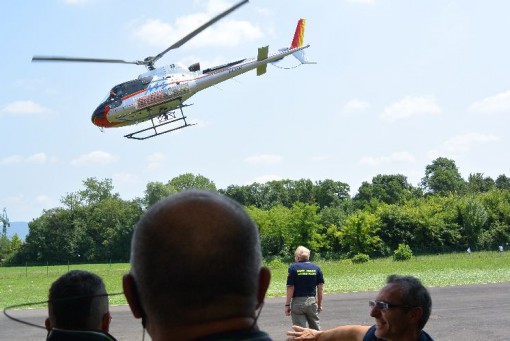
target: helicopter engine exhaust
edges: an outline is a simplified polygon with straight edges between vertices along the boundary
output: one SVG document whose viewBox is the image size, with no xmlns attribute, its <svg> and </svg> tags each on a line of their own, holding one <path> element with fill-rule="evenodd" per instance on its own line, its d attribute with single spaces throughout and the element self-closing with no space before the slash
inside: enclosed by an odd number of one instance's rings
<svg viewBox="0 0 510 341">
<path fill-rule="evenodd" d="M 188 70 L 191 72 L 201 71 L 200 70 L 200 63 L 198 62 L 196 63 L 195 63 L 189 66 Z"/>
</svg>

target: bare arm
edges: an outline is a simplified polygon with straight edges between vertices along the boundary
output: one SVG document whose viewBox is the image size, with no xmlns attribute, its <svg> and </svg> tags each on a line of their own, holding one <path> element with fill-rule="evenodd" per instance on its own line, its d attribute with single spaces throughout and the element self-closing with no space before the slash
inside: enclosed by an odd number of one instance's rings
<svg viewBox="0 0 510 341">
<path fill-rule="evenodd" d="M 285 308 L 285 314 L 286 316 L 290 316 L 290 314 L 291 310 L 290 305 L 294 292 L 294 286 L 287 286 L 287 290 Z"/>
<path fill-rule="evenodd" d="M 317 300 L 318 310 L 319 314 L 323 309 L 322 307 L 323 293 L 323 284 L 318 284 L 317 287 Z"/>
<path fill-rule="evenodd" d="M 307 328 L 303 328 L 298 326 L 293 326 L 293 331 L 288 331 L 287 334 L 289 336 L 288 340 L 311 340 L 328 341 L 332 340 L 339 341 L 362 341 L 364 336 L 370 327 L 369 326 L 353 325 L 346 325 L 331 329 L 320 331 L 315 330 Z"/>
</svg>

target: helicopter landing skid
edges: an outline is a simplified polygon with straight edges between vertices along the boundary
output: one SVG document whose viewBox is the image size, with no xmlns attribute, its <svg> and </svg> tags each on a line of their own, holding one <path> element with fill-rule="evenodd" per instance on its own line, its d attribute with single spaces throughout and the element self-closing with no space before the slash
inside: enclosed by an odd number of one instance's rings
<svg viewBox="0 0 510 341">
<path fill-rule="evenodd" d="M 186 121 L 186 117 L 183 113 L 182 106 L 179 106 L 181 114 L 179 117 L 172 111 L 166 112 L 158 116 L 151 118 L 152 126 L 147 128 L 142 129 L 126 135 L 124 137 L 137 140 L 143 140 L 147 139 L 167 133 L 187 127 L 192 126 L 197 124 L 195 123 L 191 124 Z M 176 126 L 171 124 L 176 123 L 181 124 Z M 162 127 L 169 128 L 167 129 L 158 129 Z"/>
</svg>

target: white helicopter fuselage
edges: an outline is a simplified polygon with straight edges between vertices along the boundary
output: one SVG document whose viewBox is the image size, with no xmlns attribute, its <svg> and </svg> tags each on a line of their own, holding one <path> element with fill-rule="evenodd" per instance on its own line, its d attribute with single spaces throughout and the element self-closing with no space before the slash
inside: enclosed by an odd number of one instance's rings
<svg viewBox="0 0 510 341">
<path fill-rule="evenodd" d="M 309 45 L 292 48 L 283 48 L 274 53 L 268 55 L 268 47 L 260 48 L 258 56 L 254 58 L 244 59 L 201 71 L 191 71 L 177 64 L 172 64 L 152 70 L 140 75 L 136 80 L 120 84 L 113 88 L 109 97 L 96 110 L 92 116 L 92 122 L 96 125 L 102 127 L 119 127 L 139 123 L 165 114 L 181 107 L 185 101 L 198 92 L 251 70 L 257 69 L 257 76 L 265 73 L 267 64 L 277 61 L 289 55 L 293 54 L 303 62 L 297 54 L 309 46 Z M 200 67 L 195 63 L 195 68 Z"/>
</svg>

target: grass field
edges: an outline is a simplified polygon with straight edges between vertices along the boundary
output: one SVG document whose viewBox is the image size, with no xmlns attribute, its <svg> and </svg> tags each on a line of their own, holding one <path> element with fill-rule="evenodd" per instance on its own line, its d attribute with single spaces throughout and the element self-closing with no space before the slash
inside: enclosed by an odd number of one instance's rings
<svg viewBox="0 0 510 341">
<path fill-rule="evenodd" d="M 383 284 L 387 275 L 395 273 L 413 275 L 419 277 L 426 286 L 445 286 L 505 282 L 510 281 L 510 252 L 475 252 L 470 255 L 464 253 L 460 254 L 421 256 L 405 262 L 395 262 L 390 258 L 378 259 L 362 264 L 353 264 L 348 260 L 318 262 L 324 273 L 326 283 L 325 288 L 326 293 L 378 290 Z M 24 267 L 0 267 L 0 309 L 13 305 L 35 302 L 44 302 L 47 298 L 47 292 L 52 282 L 61 275 L 69 270 L 80 269 L 91 271 L 99 275 L 104 279 L 109 294 L 122 293 L 121 277 L 129 271 L 129 264 L 81 264 L 79 265 Z M 284 296 L 288 264 L 277 262 L 265 264 L 271 268 L 272 278 L 268 296 Z M 123 295 L 110 296 L 110 303 L 116 305 L 126 303 Z M 46 307 L 45 303 L 39 304 L 30 304 L 25 307 Z"/>
</svg>

